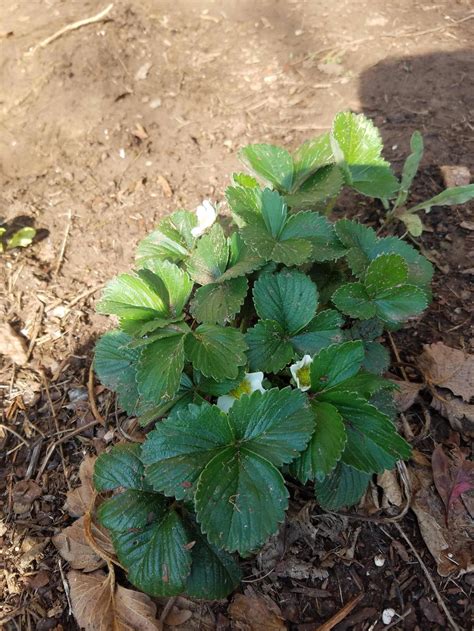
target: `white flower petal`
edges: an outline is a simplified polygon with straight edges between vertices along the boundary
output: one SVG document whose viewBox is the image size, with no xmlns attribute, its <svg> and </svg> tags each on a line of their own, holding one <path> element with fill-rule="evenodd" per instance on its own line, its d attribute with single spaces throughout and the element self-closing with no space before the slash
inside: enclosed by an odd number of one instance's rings
<svg viewBox="0 0 474 631">
<path fill-rule="evenodd" d="M 223 412 L 227 413 L 233 405 L 237 399 L 229 395 L 223 395 L 218 397 L 217 402 L 217 407 L 223 411 Z"/>
<path fill-rule="evenodd" d="M 313 360 L 310 355 L 305 355 L 302 359 L 290 366 L 290 371 L 295 381 L 298 388 L 302 391 L 306 391 L 310 389 L 309 374 L 308 368 L 312 364 Z M 306 377 L 303 384 L 301 379 L 303 376 Z M 308 373 L 305 376 L 304 373 Z"/>
<path fill-rule="evenodd" d="M 250 392 L 260 391 L 261 393 L 265 392 L 265 389 L 262 384 L 264 377 L 264 372 L 255 372 L 253 373 L 245 373 L 245 379 L 249 385 L 250 389 Z"/>
<path fill-rule="evenodd" d="M 208 200 L 204 200 L 201 205 L 197 207 L 195 212 L 197 217 L 198 225 L 191 230 L 191 234 L 195 237 L 201 236 L 208 228 L 212 226 L 215 221 L 217 217 L 217 213 L 215 208 L 212 203 Z"/>
</svg>

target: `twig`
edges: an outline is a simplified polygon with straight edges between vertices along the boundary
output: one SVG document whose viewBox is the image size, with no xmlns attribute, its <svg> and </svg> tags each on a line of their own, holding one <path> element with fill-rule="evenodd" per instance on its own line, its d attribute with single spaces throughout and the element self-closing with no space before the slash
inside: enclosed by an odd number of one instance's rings
<svg viewBox="0 0 474 631">
<path fill-rule="evenodd" d="M 72 608 L 72 604 L 70 599 L 69 586 L 63 571 L 61 558 L 58 557 L 58 565 L 64 590 L 68 604 L 69 611 L 69 615 L 72 616 L 73 614 Z"/>
<path fill-rule="evenodd" d="M 401 373 L 405 381 L 409 382 L 410 381 L 407 376 L 406 372 L 401 361 L 399 353 L 396 345 L 390 332 L 391 331 L 387 331 L 387 333 L 390 343 L 391 346 Z"/>
<path fill-rule="evenodd" d="M 2 423 L 0 423 L 0 429 L 3 429 L 9 432 L 15 436 L 29 449 L 30 445 L 26 439 L 25 439 L 18 433 L 14 430 L 8 426 Z"/>
<path fill-rule="evenodd" d="M 400 534 L 409 546 L 411 551 L 414 555 L 421 567 L 436 597 L 439 604 L 443 610 L 452 628 L 456 631 L 461 631 L 461 629 L 455 622 L 443 599 L 440 594 L 432 577 L 428 569 L 411 541 L 400 526 L 399 524 L 395 523 L 395 526 Z"/>
<path fill-rule="evenodd" d="M 103 10 L 96 15 L 89 18 L 86 18 L 69 24 L 63 27 L 53 34 L 40 42 L 28 51 L 27 55 L 33 55 L 38 48 L 44 48 L 57 39 L 66 33 L 80 28 L 87 25 L 99 22 L 105 19 L 112 9 L 113 7 L 113 3 L 111 3 Z"/>
<path fill-rule="evenodd" d="M 341 609 L 326 622 L 321 625 L 314 630 L 317 631 L 330 631 L 338 624 L 348 616 L 349 614 L 357 605 L 362 599 L 365 594 L 361 593 L 354 597 Z"/>
<path fill-rule="evenodd" d="M 33 331 L 30 340 L 29 346 L 27 352 L 27 362 L 31 357 L 41 326 L 41 324 L 45 308 L 43 303 L 41 302 L 37 313 L 38 315 L 36 319 Z"/>
<path fill-rule="evenodd" d="M 72 214 L 70 209 L 68 215 L 68 221 L 66 229 L 58 259 L 55 270 L 53 276 L 57 276 L 60 270 L 64 257 L 67 242 L 71 226 L 72 218 Z"/>
<path fill-rule="evenodd" d="M 177 597 L 175 596 L 176 597 L 171 597 L 167 602 L 160 616 L 159 623 L 163 624 L 165 621 L 169 613 L 173 606 L 176 601 Z"/>
<path fill-rule="evenodd" d="M 105 427 L 105 420 L 98 410 L 95 400 L 94 387 L 94 379 L 93 364 L 91 364 L 89 369 L 88 388 L 89 403 L 91 408 L 92 413 L 95 419 L 101 424 Z"/>
<path fill-rule="evenodd" d="M 49 405 L 51 410 L 51 414 L 53 418 L 55 426 L 57 432 L 59 432 L 59 427 L 58 420 L 55 408 L 51 398 L 48 384 L 47 379 L 44 373 L 45 372 L 41 372 L 41 377 L 46 393 Z M 67 472 L 62 444 L 60 444 L 59 447 L 62 466 L 65 480 L 70 491 L 71 488 Z"/>
</svg>

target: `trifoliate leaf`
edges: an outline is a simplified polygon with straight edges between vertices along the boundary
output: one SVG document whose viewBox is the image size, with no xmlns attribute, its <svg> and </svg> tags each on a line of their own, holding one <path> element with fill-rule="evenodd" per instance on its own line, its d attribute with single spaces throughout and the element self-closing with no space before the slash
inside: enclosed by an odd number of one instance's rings
<svg viewBox="0 0 474 631">
<path fill-rule="evenodd" d="M 191 230 L 197 226 L 197 221 L 195 213 L 180 210 L 161 220 L 157 228 L 140 242 L 137 249 L 136 258 L 137 263 L 141 268 L 152 261 L 161 260 L 167 260 L 173 263 L 178 263 L 186 259 L 190 254 L 195 242 L 195 238 L 192 234 Z"/>
<path fill-rule="evenodd" d="M 141 590 L 153 596 L 171 596 L 181 593 L 185 590 L 186 580 L 191 570 L 191 554 L 187 547 L 190 542 L 189 536 L 181 519 L 176 512 L 164 509 L 160 516 L 142 530 L 112 531 L 112 538 L 117 555 L 120 561 L 128 570 L 128 580 Z"/>
<path fill-rule="evenodd" d="M 256 391 L 249 396 L 245 395 L 236 401 L 229 412 L 229 416 L 235 430 L 235 437 L 237 441 L 242 441 L 250 451 L 261 456 L 278 467 L 293 460 L 306 446 L 313 430 L 313 419 L 306 398 L 300 390 L 292 390 L 288 387 L 282 390 L 272 389 L 263 393 Z"/>
<path fill-rule="evenodd" d="M 353 392 L 329 392 L 321 394 L 321 399 L 335 406 L 346 422 L 347 442 L 342 457 L 343 462 L 361 471 L 371 473 L 393 468 L 398 459 L 406 459 L 410 457 L 411 450 L 409 445 L 397 432 L 395 426 L 387 416 Z"/>
<path fill-rule="evenodd" d="M 318 313 L 304 329 L 290 340 L 295 351 L 301 355 L 307 354 L 314 355 L 327 346 L 343 341 L 343 335 L 341 329 L 343 323 L 343 319 L 339 312 L 329 309 Z"/>
<path fill-rule="evenodd" d="M 226 269 L 229 256 L 229 251 L 226 238 L 222 228 L 219 224 L 214 224 L 208 232 L 200 238 L 195 249 L 186 264 L 187 269 L 192 279 L 201 285 L 205 285 L 214 282 L 223 274 Z"/>
<path fill-rule="evenodd" d="M 408 212 L 413 213 L 422 210 L 429 212 L 433 206 L 448 206 L 462 204 L 474 198 L 474 184 L 470 184 L 468 185 L 449 188 L 434 197 L 408 209 Z"/>
<path fill-rule="evenodd" d="M 159 285 L 157 285 L 157 292 L 159 286 L 163 286 L 167 296 L 167 315 L 171 318 L 176 318 L 181 314 L 192 290 L 193 284 L 187 273 L 174 264 L 167 261 L 160 261 L 155 259 L 146 261 L 143 265 L 143 269 L 138 272 L 142 274 L 147 270 L 153 273 L 156 278 L 151 278 L 150 283 L 159 279 Z"/>
<path fill-rule="evenodd" d="M 225 598 L 237 587 L 241 579 L 241 571 L 238 563 L 233 556 L 213 545 L 201 533 L 197 525 L 189 531 L 195 543 L 191 550 L 192 568 L 186 583 L 186 594 L 192 598 L 211 600 Z"/>
<path fill-rule="evenodd" d="M 139 350 L 127 347 L 133 338 L 119 331 L 111 331 L 103 335 L 96 344 L 94 359 L 94 368 L 97 375 L 104 386 L 116 392 L 119 404 L 128 414 L 133 414 L 136 409 L 139 396 L 136 381 L 136 372 L 139 355 Z"/>
<path fill-rule="evenodd" d="M 246 355 L 247 345 L 241 332 L 237 329 L 210 324 L 202 324 L 186 337 L 185 344 L 186 358 L 193 363 L 193 367 L 198 370 L 206 376 L 217 380 L 232 379 L 236 377 L 239 371 L 239 367 L 246 363 Z"/>
<path fill-rule="evenodd" d="M 241 186 L 228 187 L 226 190 L 226 199 L 236 221 L 239 226 L 244 223 L 251 223 L 261 214 L 262 202 L 262 191 L 258 188 Z"/>
<path fill-rule="evenodd" d="M 137 370 L 137 377 L 138 390 L 141 396 L 145 401 L 156 405 L 171 400 L 177 392 L 184 365 L 184 346 L 185 334 L 174 334 L 174 335 L 155 340 L 142 349 Z"/>
<path fill-rule="evenodd" d="M 195 484 L 204 467 L 225 446 L 233 442 L 234 434 L 225 414 L 216 407 L 206 404 L 201 406 L 191 405 L 180 411 L 176 415 L 157 424 L 155 430 L 150 432 L 142 449 L 142 460 L 146 467 L 146 479 L 156 490 L 179 499 L 194 496 Z"/>
<path fill-rule="evenodd" d="M 221 283 L 214 283 L 198 288 L 191 303 L 191 313 L 198 322 L 223 324 L 231 320 L 235 314 L 239 311 L 245 299 L 248 289 L 248 280 L 244 277 L 237 277 Z"/>
<path fill-rule="evenodd" d="M 292 209 L 300 209 L 325 210 L 328 204 L 337 197 L 344 183 L 340 169 L 335 165 L 329 165 L 321 168 L 311 175 L 296 189 L 292 192 L 285 195 L 285 200 Z"/>
<path fill-rule="evenodd" d="M 419 131 L 415 131 L 411 137 L 410 143 L 411 153 L 406 160 L 403 167 L 400 188 L 394 207 L 397 208 L 404 205 L 413 181 L 417 173 L 420 162 L 423 155 L 423 139 L 421 134 Z"/>
<path fill-rule="evenodd" d="M 265 144 L 253 144 L 245 147 L 241 150 L 240 155 L 241 160 L 255 172 L 259 176 L 271 184 L 276 188 L 285 191 L 290 190 L 293 180 L 293 160 L 290 154 L 284 149 L 273 145 Z"/>
<path fill-rule="evenodd" d="M 335 230 L 338 237 L 347 249 L 346 258 L 353 274 L 359 276 L 363 274 L 366 268 L 373 258 L 369 255 L 378 242 L 376 234 L 374 230 L 357 222 L 346 219 L 342 219 L 335 223 Z"/>
<path fill-rule="evenodd" d="M 390 198 L 399 188 L 399 184 L 392 172 L 389 163 L 384 160 L 381 154 L 383 146 L 380 134 L 372 121 L 361 114 L 357 115 L 350 112 L 338 113 L 334 120 L 331 135 L 332 148 L 337 162 L 344 171 L 348 183 L 365 195 L 381 198 Z"/>
<path fill-rule="evenodd" d="M 313 401 L 312 406 L 314 429 L 311 439 L 306 449 L 291 466 L 291 473 L 299 479 L 303 484 L 310 480 L 321 480 L 333 470 L 340 458 L 346 441 L 346 432 L 342 418 L 337 409 L 331 404 Z"/>
<path fill-rule="evenodd" d="M 363 496 L 368 486 L 370 479 L 370 474 L 365 473 L 339 462 L 334 470 L 321 482 L 315 481 L 315 490 L 316 498 L 323 509 L 331 511 L 337 511 L 344 507 L 349 507 L 357 503 Z"/>
<path fill-rule="evenodd" d="M 138 529 L 146 527 L 149 523 L 160 517 L 165 507 L 165 498 L 157 493 L 139 491 L 135 490 L 128 490 L 102 502 L 97 510 L 97 515 L 100 523 L 105 527 L 113 531 L 126 531 L 132 529 Z"/>
<path fill-rule="evenodd" d="M 291 240 L 296 239 L 301 239 L 308 240 L 311 244 L 312 248 L 311 257 L 311 261 L 318 261 L 335 260 L 346 254 L 346 249 L 339 240 L 335 232 L 333 225 L 323 216 L 315 212 L 298 212 L 290 216 L 280 236 L 281 239 Z"/>
<path fill-rule="evenodd" d="M 251 370 L 277 373 L 285 367 L 294 357 L 294 351 L 291 344 L 286 335 L 284 330 L 277 322 L 270 320 L 265 320 L 258 323 L 247 331 L 245 339 L 248 345 L 248 359 Z"/>
<path fill-rule="evenodd" d="M 374 317 L 376 314 L 376 308 L 362 283 L 348 283 L 336 290 L 332 297 L 332 302 L 341 312 L 354 318 L 367 319 Z"/>
<path fill-rule="evenodd" d="M 255 284 L 253 291 L 253 297 L 256 310 L 260 318 L 266 320 L 273 320 L 279 323 L 283 330 L 291 335 L 299 331 L 310 322 L 315 314 L 318 303 L 318 294 L 316 285 L 304 273 L 293 270 L 285 269 L 275 274 L 262 274 Z"/>
<path fill-rule="evenodd" d="M 221 276 L 218 280 L 220 282 L 246 275 L 258 269 L 263 265 L 264 261 L 259 255 L 254 252 L 247 246 L 238 232 L 234 232 L 229 240 L 230 254 L 226 271 Z"/>
<path fill-rule="evenodd" d="M 127 489 L 142 490 L 146 490 L 147 488 L 144 482 L 144 470 L 142 461 L 140 459 L 140 445 L 136 443 L 128 443 L 114 446 L 109 451 L 101 453 L 95 462 L 93 479 L 96 490 L 100 492 L 105 491 L 114 490 L 120 487 Z"/>
<path fill-rule="evenodd" d="M 332 345 L 322 350 L 314 358 L 310 370 L 312 391 L 316 393 L 328 390 L 338 385 L 357 374 L 364 359 L 364 349 L 361 341 L 351 341 Z"/>
<path fill-rule="evenodd" d="M 305 142 L 298 148 L 293 157 L 294 165 L 294 174 L 293 191 L 297 190 L 307 179 L 322 167 L 330 165 L 334 162 L 334 158 L 331 146 L 329 132 L 318 137 Z"/>
<path fill-rule="evenodd" d="M 288 502 L 288 493 L 281 473 L 267 460 L 245 447 L 229 446 L 211 460 L 200 476 L 195 499 L 197 517 L 202 529 L 210 542 L 230 552 L 237 551 L 242 555 L 248 554 L 262 545 L 270 535 L 276 532 L 279 523 L 283 521 Z"/>
</svg>

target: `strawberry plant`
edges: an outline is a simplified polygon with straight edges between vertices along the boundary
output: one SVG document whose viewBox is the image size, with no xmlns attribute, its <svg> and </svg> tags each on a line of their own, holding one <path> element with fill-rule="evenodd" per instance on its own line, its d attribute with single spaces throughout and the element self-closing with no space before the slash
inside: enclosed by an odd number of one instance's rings
<svg viewBox="0 0 474 631">
<path fill-rule="evenodd" d="M 380 137 L 370 121 L 357 115 L 337 115 L 332 132 L 302 145 L 293 156 L 283 149 L 269 145 L 252 145 L 243 149 L 242 158 L 264 185 L 251 175 L 236 173 L 226 195 L 234 226 L 226 230 L 219 222 L 215 208 L 207 201 L 195 212 L 180 210 L 165 218 L 138 246 L 135 270 L 115 277 L 106 287 L 97 309 L 118 319 L 118 328 L 102 336 L 95 350 L 95 369 L 103 384 L 117 393 L 119 406 L 146 426 L 154 424 L 143 444 L 120 444 L 98 457 L 94 479 L 96 490 L 109 496 L 98 506 L 98 519 L 111 533 L 117 556 L 134 585 L 153 596 L 185 593 L 198 598 L 223 598 L 239 583 L 240 573 L 236 555 L 249 556 L 265 543 L 283 520 L 290 496 L 285 480 L 311 485 L 322 509 L 336 510 L 359 502 L 372 475 L 394 467 L 397 460 L 410 457 L 410 446 L 397 432 L 391 399 L 393 384 L 382 376 L 389 363 L 388 353 L 379 340 L 384 330 L 395 330 L 424 311 L 430 299 L 431 264 L 407 243 L 395 237 L 379 238 L 371 228 L 347 219 L 332 222 L 326 215 L 343 185 L 349 185 L 366 195 L 387 199 L 400 194 L 401 186 L 381 155 Z"/>
</svg>

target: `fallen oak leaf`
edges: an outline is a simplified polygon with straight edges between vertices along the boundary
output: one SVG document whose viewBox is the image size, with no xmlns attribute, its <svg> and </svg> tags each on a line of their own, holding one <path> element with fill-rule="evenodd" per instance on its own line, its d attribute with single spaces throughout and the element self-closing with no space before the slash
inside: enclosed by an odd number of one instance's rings
<svg viewBox="0 0 474 631">
<path fill-rule="evenodd" d="M 156 618 L 156 606 L 150 598 L 143 593 L 127 589 L 115 583 L 112 572 L 107 575 L 100 571 L 88 574 L 72 570 L 67 576 L 70 587 L 70 594 L 73 614 L 79 626 L 87 631 L 157 631 L 161 629 L 160 623 Z"/>
</svg>

